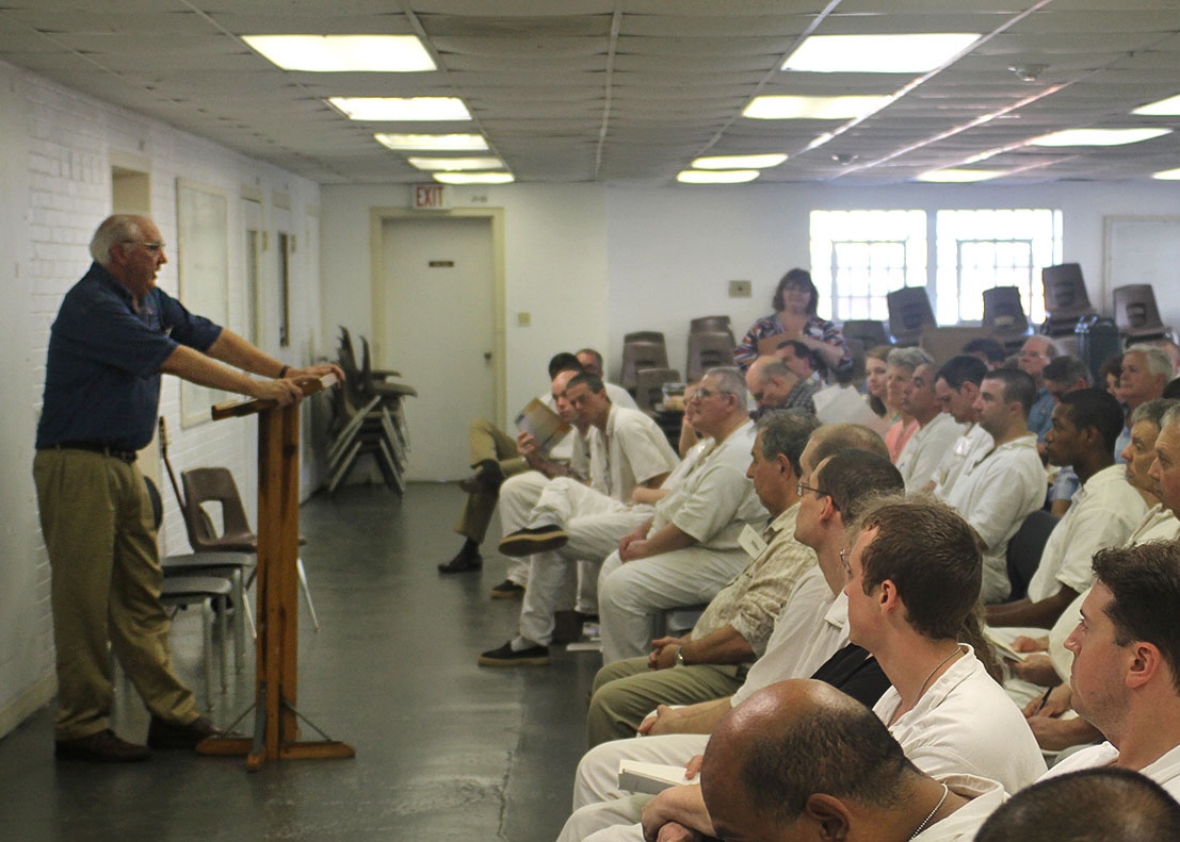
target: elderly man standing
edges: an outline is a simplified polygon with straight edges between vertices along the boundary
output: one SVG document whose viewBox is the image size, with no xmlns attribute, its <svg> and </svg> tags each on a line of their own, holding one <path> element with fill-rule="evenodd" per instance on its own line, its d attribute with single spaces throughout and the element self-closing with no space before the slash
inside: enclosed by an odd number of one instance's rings
<svg viewBox="0 0 1180 842">
<path fill-rule="evenodd" d="M 158 273 L 167 260 L 161 232 L 147 216 L 115 215 L 101 223 L 89 246 L 94 261 L 84 277 L 66 294 L 50 334 L 42 412 L 33 467 L 43 532 L 50 561 L 59 706 L 56 722 L 56 759 L 125 763 L 150 758 L 149 748 L 119 739 L 108 727 L 112 703 L 111 652 L 118 658 L 152 715 L 147 744 L 153 748 L 188 747 L 221 731 L 197 711 L 191 692 L 172 671 L 168 641 L 169 621 L 160 600 L 162 578 L 152 506 L 135 457 L 151 441 L 157 418 L 161 372 L 196 383 L 286 405 L 301 399 L 300 380 L 332 372 L 344 376 L 334 365 L 295 370 L 265 354 L 235 334 L 191 313 L 155 285 Z"/>
<path fill-rule="evenodd" d="M 598 585 L 604 663 L 647 654 L 649 644 L 648 613 L 666 608 L 707 602 L 744 567 L 748 557 L 737 542 L 746 524 L 757 525 L 766 517 L 746 473 L 755 432 L 747 411 L 746 384 L 740 371 L 733 368 L 709 369 L 692 398 L 696 404 L 695 429 L 714 441 L 676 490 L 657 502 L 654 515 L 620 540 L 619 549 L 605 560 Z"/>
</svg>

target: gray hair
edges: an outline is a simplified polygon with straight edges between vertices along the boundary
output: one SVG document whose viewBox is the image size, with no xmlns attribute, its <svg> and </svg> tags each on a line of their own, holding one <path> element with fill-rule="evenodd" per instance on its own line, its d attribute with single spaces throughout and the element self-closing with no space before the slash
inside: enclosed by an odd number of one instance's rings
<svg viewBox="0 0 1180 842">
<path fill-rule="evenodd" d="M 1131 416 L 1131 426 L 1141 421 L 1148 421 L 1161 428 L 1164 417 L 1171 408 L 1180 407 L 1180 400 L 1166 399 L 1161 398 L 1147 401 L 1135 409 Z"/>
<path fill-rule="evenodd" d="M 923 365 L 933 366 L 935 362 L 933 357 L 923 349 L 916 347 L 906 347 L 904 348 L 895 348 L 889 352 L 886 362 L 890 365 L 904 368 L 911 372 Z"/>
<path fill-rule="evenodd" d="M 92 259 L 101 266 L 107 267 L 111 260 L 111 250 L 114 245 L 123 242 L 141 240 L 143 235 L 139 216 L 127 214 L 115 214 L 104 220 L 93 235 L 89 248 Z"/>
<path fill-rule="evenodd" d="M 718 390 L 721 394 L 734 396 L 736 400 L 736 408 L 744 414 L 748 412 L 748 391 L 744 376 L 740 370 L 735 367 L 716 367 L 706 370 L 704 377 L 714 377 L 718 382 Z"/>
<path fill-rule="evenodd" d="M 1167 379 L 1171 379 L 1173 372 L 1173 364 L 1165 351 L 1158 347 L 1151 345 L 1140 343 L 1126 348 L 1123 353 L 1124 361 L 1126 356 L 1133 353 L 1138 353 L 1144 355 L 1148 369 L 1155 376 L 1163 376 Z"/>
<path fill-rule="evenodd" d="M 1180 405 L 1173 405 L 1163 413 L 1160 424 L 1161 430 L 1167 426 L 1180 425 Z"/>
<path fill-rule="evenodd" d="M 771 411 L 757 421 L 757 428 L 761 434 L 761 451 L 763 458 L 772 459 L 779 455 L 786 456 L 796 476 L 802 475 L 799 459 L 811 435 L 820 425 L 819 420 L 810 414 L 793 411 Z"/>
</svg>

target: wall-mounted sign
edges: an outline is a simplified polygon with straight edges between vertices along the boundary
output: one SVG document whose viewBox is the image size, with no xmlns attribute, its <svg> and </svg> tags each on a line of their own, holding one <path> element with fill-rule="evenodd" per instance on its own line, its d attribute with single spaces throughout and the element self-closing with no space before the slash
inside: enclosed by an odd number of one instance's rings
<svg viewBox="0 0 1180 842">
<path fill-rule="evenodd" d="M 450 207 L 451 199 L 450 193 L 445 185 L 434 183 L 429 184 L 418 184 L 412 186 L 411 205 L 412 209 L 431 210 L 446 209 Z"/>
</svg>

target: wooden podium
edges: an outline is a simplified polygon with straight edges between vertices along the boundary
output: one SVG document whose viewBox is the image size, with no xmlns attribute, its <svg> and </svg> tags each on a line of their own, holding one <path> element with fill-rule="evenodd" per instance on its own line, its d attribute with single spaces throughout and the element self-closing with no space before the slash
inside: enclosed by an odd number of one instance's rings
<svg viewBox="0 0 1180 842">
<path fill-rule="evenodd" d="M 300 741 L 297 710 L 298 614 L 299 473 L 300 412 L 298 403 L 280 408 L 274 401 L 254 400 L 219 404 L 212 409 L 213 420 L 258 414 L 258 538 L 256 671 L 253 738 L 215 738 L 202 741 L 197 750 L 206 755 L 247 756 L 247 770 L 256 771 L 268 760 L 342 758 L 356 756 L 353 747 L 334 740 Z M 334 374 L 300 384 L 305 396 L 323 390 L 337 381 Z"/>
</svg>

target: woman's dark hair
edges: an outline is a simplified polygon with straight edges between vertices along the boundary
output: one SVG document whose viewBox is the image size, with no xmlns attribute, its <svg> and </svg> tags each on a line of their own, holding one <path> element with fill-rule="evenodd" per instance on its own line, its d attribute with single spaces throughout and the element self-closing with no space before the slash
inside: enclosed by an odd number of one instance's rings
<svg viewBox="0 0 1180 842">
<path fill-rule="evenodd" d="M 807 313 L 812 316 L 816 313 L 818 298 L 818 291 L 814 284 L 808 271 L 798 268 L 793 268 L 784 275 L 779 281 L 772 301 L 772 305 L 775 312 L 781 312 L 784 308 L 783 292 L 788 287 L 795 287 L 807 290 L 810 294 L 810 299 L 807 308 Z"/>
</svg>

